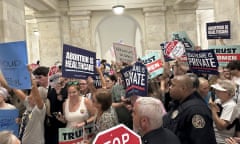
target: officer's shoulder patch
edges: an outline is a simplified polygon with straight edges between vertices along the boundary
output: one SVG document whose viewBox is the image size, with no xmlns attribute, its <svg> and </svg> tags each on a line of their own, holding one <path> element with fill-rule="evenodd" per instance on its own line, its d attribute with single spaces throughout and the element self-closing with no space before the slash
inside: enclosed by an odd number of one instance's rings
<svg viewBox="0 0 240 144">
<path fill-rule="evenodd" d="M 197 114 L 193 116 L 192 119 L 192 125 L 196 128 L 204 128 L 205 124 L 205 120 L 201 115 Z"/>
</svg>

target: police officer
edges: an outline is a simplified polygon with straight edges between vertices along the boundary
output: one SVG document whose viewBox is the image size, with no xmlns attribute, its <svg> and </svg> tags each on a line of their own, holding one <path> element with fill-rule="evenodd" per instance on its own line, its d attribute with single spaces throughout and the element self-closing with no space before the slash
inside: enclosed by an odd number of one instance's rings
<svg viewBox="0 0 240 144">
<path fill-rule="evenodd" d="M 167 128 L 174 132 L 179 138 L 182 144 L 216 144 L 216 141 L 213 126 L 213 122 L 211 112 L 207 106 L 204 101 L 196 91 L 194 87 L 193 82 L 189 76 L 185 75 L 180 75 L 174 77 L 171 82 L 170 91 L 170 97 L 174 100 L 173 105 L 168 114 L 164 116 L 163 127 Z"/>
</svg>

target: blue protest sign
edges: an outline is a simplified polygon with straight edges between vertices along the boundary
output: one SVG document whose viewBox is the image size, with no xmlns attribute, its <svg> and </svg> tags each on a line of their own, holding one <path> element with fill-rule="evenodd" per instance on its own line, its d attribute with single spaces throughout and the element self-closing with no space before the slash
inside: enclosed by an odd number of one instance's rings
<svg viewBox="0 0 240 144">
<path fill-rule="evenodd" d="M 18 41 L 20 42 L 16 42 L 2 43 L 0 45 L 0 68 L 9 86 L 9 87 L 13 88 L 22 89 L 30 89 L 31 87 L 31 83 L 29 71 L 28 72 L 27 65 L 28 64 L 27 55 L 26 42 L 24 41 Z"/>
<path fill-rule="evenodd" d="M 136 62 L 133 66 L 130 66 L 125 68 L 120 71 L 124 79 L 124 81 L 126 88 L 126 97 L 129 97 L 134 95 L 141 96 L 147 96 L 148 85 L 147 84 L 148 77 L 147 73 L 148 74 L 146 66 L 140 62 Z"/>
<path fill-rule="evenodd" d="M 230 21 L 223 21 L 221 22 L 217 22 L 207 23 L 206 26 L 207 35 L 207 39 L 230 39 L 231 37 Z"/>
<path fill-rule="evenodd" d="M 96 57 L 96 53 L 83 49 L 68 45 L 64 44 L 63 49 L 63 53 L 62 76 L 64 77 L 81 79 L 85 79 L 89 76 L 94 76 L 95 71 Z"/>
<path fill-rule="evenodd" d="M 195 51 L 191 51 L 187 50 L 186 53 L 187 59 L 190 69 L 193 73 L 201 73 L 214 74 L 218 74 L 218 68 L 219 64 L 218 63 L 217 58 L 213 50 L 207 50 Z"/>
<path fill-rule="evenodd" d="M 7 110 L 2 110 L 1 108 L 0 113 L 0 131 L 5 130 L 13 131 L 14 135 L 18 136 L 18 132 L 19 126 L 16 122 L 16 118 L 18 118 L 18 115 L 19 113 L 17 109 Z"/>
</svg>

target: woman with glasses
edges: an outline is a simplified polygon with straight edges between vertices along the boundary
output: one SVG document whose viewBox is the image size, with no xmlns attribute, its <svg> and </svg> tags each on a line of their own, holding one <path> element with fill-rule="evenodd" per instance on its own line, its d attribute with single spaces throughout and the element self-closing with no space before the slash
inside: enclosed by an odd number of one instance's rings
<svg viewBox="0 0 240 144">
<path fill-rule="evenodd" d="M 68 123 L 66 127 L 71 128 L 80 128 L 89 123 L 93 122 L 95 113 L 95 109 L 93 108 L 91 100 L 80 95 L 80 91 L 79 82 L 77 81 L 69 81 L 67 84 L 67 89 L 68 97 L 64 103 L 63 104 L 63 115 L 59 113 L 57 116 L 57 117 L 60 121 Z"/>
</svg>

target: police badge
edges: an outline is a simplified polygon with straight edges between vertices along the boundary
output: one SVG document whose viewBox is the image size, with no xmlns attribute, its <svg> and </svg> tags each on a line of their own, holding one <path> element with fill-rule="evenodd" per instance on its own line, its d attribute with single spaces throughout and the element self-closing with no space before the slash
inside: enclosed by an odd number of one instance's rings
<svg viewBox="0 0 240 144">
<path fill-rule="evenodd" d="M 178 110 L 174 110 L 172 113 L 171 118 L 174 119 L 178 116 L 179 112 Z"/>
</svg>

